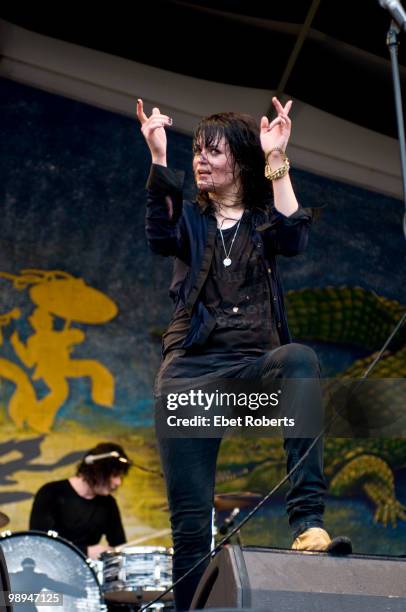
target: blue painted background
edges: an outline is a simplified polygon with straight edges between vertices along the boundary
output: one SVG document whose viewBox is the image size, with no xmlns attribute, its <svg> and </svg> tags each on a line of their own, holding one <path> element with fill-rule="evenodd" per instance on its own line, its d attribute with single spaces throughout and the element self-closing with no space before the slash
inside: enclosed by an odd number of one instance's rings
<svg viewBox="0 0 406 612">
<path fill-rule="evenodd" d="M 97 358 L 114 373 L 117 385 L 115 419 L 135 426 L 151 424 L 152 383 L 160 361 L 160 343 L 151 336 L 151 329 L 165 326 L 171 317 L 171 305 L 166 293 L 173 263 L 148 252 L 144 234 L 145 194 L 144 186 L 149 170 L 149 154 L 136 120 L 124 117 L 2 79 L 0 83 L 1 131 L 0 168 L 0 270 L 16 274 L 23 268 L 58 269 L 68 272 L 110 296 L 118 306 L 119 316 L 103 326 L 83 326 L 87 340 L 73 352 L 79 358 Z M 406 287 L 404 282 L 405 244 L 402 232 L 402 205 L 400 201 L 292 168 L 292 177 L 298 198 L 303 206 L 327 204 L 313 229 L 307 254 L 289 260 L 280 260 L 285 290 L 312 287 L 355 285 L 374 290 L 377 294 L 406 303 Z M 192 197 L 191 138 L 172 131 L 168 132 L 170 165 L 187 171 L 185 195 Z M 330 374 L 341 371 L 364 352 L 348 347 L 320 346 L 318 350 L 326 372 Z M 17 294 L 8 281 L 0 279 L 0 313 L 18 305 L 25 320 L 33 308 L 25 294 Z M 66 418 L 76 418 L 75 407 L 82 402 L 90 403 L 89 390 L 84 381 L 72 381 L 70 398 L 57 416 L 60 423 Z M 83 424 L 93 428 L 98 419 L 107 420 L 112 416 L 103 408 L 94 405 L 90 416 L 82 416 Z M 0 389 L 0 399 L 6 402 L 12 392 L 11 384 L 4 381 Z M 28 324 L 20 320 L 16 325 L 22 338 L 27 338 L 31 331 Z M 403 522 L 396 531 L 398 544 L 406 541 L 406 530 Z M 13 358 L 6 338 L 0 352 L 3 357 Z M 362 513 L 354 503 L 353 509 L 362 524 Z M 38 382 L 38 393 L 44 392 Z"/>
</svg>

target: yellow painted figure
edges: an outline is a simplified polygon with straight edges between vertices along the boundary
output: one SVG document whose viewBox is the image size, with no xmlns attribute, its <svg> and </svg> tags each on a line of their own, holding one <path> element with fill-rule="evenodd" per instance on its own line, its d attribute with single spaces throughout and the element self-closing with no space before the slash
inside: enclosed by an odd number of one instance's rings
<svg viewBox="0 0 406 612">
<path fill-rule="evenodd" d="M 85 340 L 85 333 L 81 330 L 70 326 L 72 322 L 92 324 L 104 323 L 112 319 L 117 313 L 117 307 L 106 295 L 86 285 L 82 279 L 78 279 L 59 271 L 23 270 L 22 275 L 18 277 L 0 272 L 0 276 L 13 280 L 15 289 L 23 289 L 30 285 L 29 294 L 32 301 L 36 306 L 29 320 L 34 332 L 24 343 L 16 330 L 11 336 L 10 342 L 18 358 L 26 368 L 33 368 L 32 381 L 42 380 L 50 391 L 43 399 L 37 399 L 35 390 L 29 378 L 22 368 L 4 359 L 0 359 L 0 375 L 14 383 L 16 388 L 9 405 L 9 415 L 18 427 L 26 423 L 37 431 L 45 432 L 50 430 L 58 410 L 69 397 L 69 385 L 67 379 L 89 377 L 91 382 L 91 394 L 93 402 L 106 407 L 112 407 L 114 400 L 114 378 L 108 369 L 97 361 L 88 359 L 71 359 L 71 353 L 75 345 L 82 344 Z M 61 330 L 53 329 L 55 316 L 65 320 L 65 327 Z M 9 316 L 8 321 L 19 316 L 19 311 L 15 308 L 13 317 Z"/>
</svg>

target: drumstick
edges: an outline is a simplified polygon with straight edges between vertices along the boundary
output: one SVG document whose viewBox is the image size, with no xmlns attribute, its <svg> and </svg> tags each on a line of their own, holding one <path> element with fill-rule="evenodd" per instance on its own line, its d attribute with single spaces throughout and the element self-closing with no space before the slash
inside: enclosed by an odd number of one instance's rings
<svg viewBox="0 0 406 612">
<path fill-rule="evenodd" d="M 150 533 L 130 541 L 123 544 L 114 548 L 115 552 L 121 552 L 121 550 L 128 546 L 139 544 L 153 538 L 167 535 L 171 533 L 171 529 L 166 529 Z"/>
</svg>

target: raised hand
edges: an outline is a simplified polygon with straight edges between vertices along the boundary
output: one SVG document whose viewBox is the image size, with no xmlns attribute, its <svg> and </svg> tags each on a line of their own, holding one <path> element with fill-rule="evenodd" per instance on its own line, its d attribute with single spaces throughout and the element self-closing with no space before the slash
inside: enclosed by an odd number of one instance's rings
<svg viewBox="0 0 406 612">
<path fill-rule="evenodd" d="M 261 146 L 265 153 L 276 147 L 285 151 L 289 140 L 291 129 L 291 121 L 288 115 L 292 105 L 292 101 L 290 99 L 283 108 L 282 105 L 276 97 L 273 97 L 272 101 L 278 115 L 271 123 L 266 116 L 261 117 L 260 130 L 260 134 Z"/>
<path fill-rule="evenodd" d="M 163 164 L 166 165 L 166 159 L 167 139 L 165 130 L 165 126 L 172 126 L 172 120 L 169 116 L 161 114 L 159 108 L 155 107 L 152 110 L 152 114 L 148 117 L 144 112 L 142 99 L 138 99 L 137 104 L 137 116 L 141 124 L 141 130 L 151 152 L 153 163 Z"/>
</svg>

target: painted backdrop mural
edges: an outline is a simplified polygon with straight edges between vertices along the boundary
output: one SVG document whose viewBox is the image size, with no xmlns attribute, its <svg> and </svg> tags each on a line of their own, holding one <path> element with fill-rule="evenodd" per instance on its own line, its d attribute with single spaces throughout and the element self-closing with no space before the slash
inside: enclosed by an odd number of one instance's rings
<svg viewBox="0 0 406 612">
<path fill-rule="evenodd" d="M 99 324 L 106 323 L 116 315 L 117 309 L 114 303 L 104 294 L 86 285 L 82 279 L 77 279 L 66 273 L 59 271 L 24 270 L 17 276 L 0 271 L 0 277 L 11 280 L 15 290 L 26 290 L 34 309 L 28 319 L 32 332 L 26 341 L 22 340 L 17 329 L 13 331 L 9 340 L 19 364 L 4 359 L 0 361 L 0 375 L 15 384 L 15 390 L 9 402 L 8 413 L 11 419 L 17 427 L 27 426 L 39 432 L 50 432 L 58 411 L 69 397 L 69 379 L 88 377 L 90 381 L 90 391 L 93 402 L 101 406 L 112 407 L 114 402 L 114 378 L 107 368 L 94 359 L 72 359 L 71 354 L 74 346 L 85 342 L 86 336 L 82 330 L 74 327 L 75 323 L 88 324 Z M 21 311 L 17 308 L 3 314 L 0 324 L 9 325 L 13 321 L 21 318 Z M 48 394 L 38 399 L 34 381 L 41 381 L 48 387 Z M 55 328 L 55 318 L 61 320 L 61 329 Z"/>
<path fill-rule="evenodd" d="M 7 81 L 1 80 L 0 200 L 2 209 L 0 245 L 0 506 L 11 518 L 12 531 L 26 529 L 33 495 L 44 482 L 70 477 L 82 453 L 104 439 L 121 443 L 135 463 L 117 497 L 129 539 L 149 534 L 151 543 L 169 545 L 170 539 L 153 535 L 168 525 L 165 493 L 153 429 L 152 385 L 160 358 L 160 333 L 170 320 L 171 308 L 167 293 L 173 263 L 148 252 L 144 233 L 145 189 L 150 158 L 135 121 Z M 327 205 L 315 223 L 307 253 L 281 263 L 291 328 L 296 340 L 312 344 L 321 358 L 324 378 L 357 376 L 364 372 L 404 311 L 406 292 L 401 276 L 405 263 L 401 226 L 402 208 L 398 201 L 293 169 L 292 176 L 302 206 Z M 350 534 L 358 552 L 406 554 L 406 440 L 383 436 L 368 439 L 328 438 L 326 442 L 326 471 L 330 484 L 326 517 L 329 530 Z M 284 458 L 280 439 L 225 439 L 219 458 L 217 492 L 265 494 L 284 473 Z M 284 490 L 245 527 L 243 542 L 290 546 L 290 536 L 284 509 Z M 403 331 L 392 342 L 372 376 L 396 379 L 406 377 L 406 339 Z M 172 131 L 168 134 L 171 165 L 186 170 L 185 197 L 192 196 L 190 138 Z M 383 411 L 395 406 L 399 399 L 395 396 L 376 398 Z"/>
</svg>

